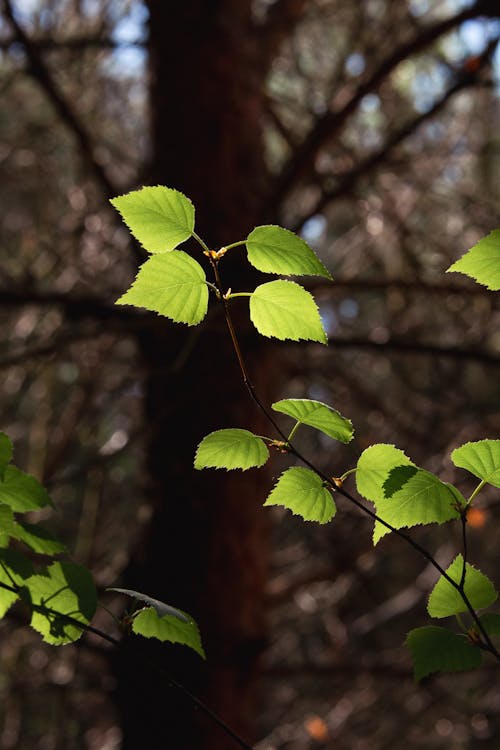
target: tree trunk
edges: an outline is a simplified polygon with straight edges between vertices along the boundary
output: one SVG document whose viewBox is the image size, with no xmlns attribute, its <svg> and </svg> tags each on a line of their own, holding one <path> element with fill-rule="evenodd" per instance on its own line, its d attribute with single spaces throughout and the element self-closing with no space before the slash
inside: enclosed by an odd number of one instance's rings
<svg viewBox="0 0 500 750">
<path fill-rule="evenodd" d="M 179 680 L 197 694 L 237 732 L 250 735 L 252 695 L 259 653 L 265 641 L 264 592 L 267 561 L 266 515 L 261 506 L 264 493 L 262 473 L 255 470 L 239 474 L 213 470 L 193 471 L 194 448 L 203 436 L 217 428 L 237 426 L 266 430 L 243 384 L 222 316 L 216 310 L 198 330 L 165 322 L 143 336 L 140 342 L 147 374 L 145 407 L 148 433 L 148 492 L 155 509 L 148 537 L 128 570 L 128 584 L 190 612 L 199 622 L 208 657 L 205 663 L 181 647 L 163 646 L 153 652 Z M 263 82 L 259 64 L 257 40 L 251 33 L 251 3 L 247 0 L 221 2 L 193 0 L 175 3 L 150 0 L 152 162 L 148 182 L 178 188 L 192 199 L 196 208 L 196 230 L 213 247 L 244 238 L 258 220 L 266 182 L 262 140 Z M 234 742 L 201 716 L 189 701 L 149 671 L 139 675 L 136 664 L 126 659 L 126 646 L 119 667 L 119 702 L 123 717 L 124 749 L 136 749 L 153 740 L 156 747 L 196 750 L 235 748 Z M 259 385 L 270 395 L 273 379 L 259 344 L 248 331 L 244 331 L 249 366 Z M 249 285 L 241 266 L 241 250 L 221 266 L 229 286 Z M 235 313 L 248 319 L 244 304 Z"/>
</svg>

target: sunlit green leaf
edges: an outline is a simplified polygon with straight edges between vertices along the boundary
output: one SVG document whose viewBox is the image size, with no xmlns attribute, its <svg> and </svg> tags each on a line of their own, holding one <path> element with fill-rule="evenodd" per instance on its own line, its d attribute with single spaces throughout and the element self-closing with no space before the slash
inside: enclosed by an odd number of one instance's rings
<svg viewBox="0 0 500 750">
<path fill-rule="evenodd" d="M 321 402 L 308 399 L 286 399 L 273 403 L 272 407 L 275 411 L 280 412 L 292 417 L 298 422 L 315 428 L 334 439 L 346 443 L 352 439 L 353 435 L 353 431 L 352 422 L 331 407 Z"/>
<path fill-rule="evenodd" d="M 169 615 L 159 616 L 155 608 L 149 607 L 138 612 L 133 618 L 132 625 L 132 629 L 134 633 L 139 634 L 147 638 L 156 638 L 160 640 L 185 645 L 191 648 L 204 658 L 205 656 L 198 628 L 193 619 L 185 613 L 188 621 L 183 621 L 177 616 Z"/>
<path fill-rule="evenodd" d="M 13 448 L 11 441 L 5 433 L 0 432 L 0 480 L 4 478 L 5 470 L 12 458 Z"/>
<path fill-rule="evenodd" d="M 26 474 L 14 466 L 10 465 L 5 469 L 4 479 L 0 483 L 0 503 L 4 503 L 8 505 L 16 512 L 24 512 L 39 509 L 53 504 L 46 490 L 33 476 Z"/>
<path fill-rule="evenodd" d="M 330 273 L 317 257 L 313 251 L 305 241 L 292 232 L 281 227 L 273 225 L 258 226 L 251 232 L 246 241 L 248 260 L 253 266 L 262 272 L 287 275 L 319 275 L 331 279 Z"/>
<path fill-rule="evenodd" d="M 263 284 L 257 287 L 250 297 L 250 317 L 257 330 L 263 335 L 281 340 L 289 339 L 295 341 L 302 339 L 327 343 L 327 338 L 323 328 L 317 306 L 312 295 L 299 285 L 294 282 L 278 280 Z"/>
<path fill-rule="evenodd" d="M 77 640 L 84 630 L 66 619 L 65 615 L 85 625 L 89 623 L 94 614 L 97 604 L 97 596 L 95 586 L 90 573 L 86 568 L 69 562 L 54 562 L 41 574 L 31 576 L 24 584 L 32 604 L 47 608 L 53 611 L 33 611 L 31 622 L 32 627 L 42 634 L 44 641 L 56 645 L 61 645 Z"/>
<path fill-rule="evenodd" d="M 436 584 L 429 598 L 428 609 L 430 616 L 437 618 L 441 618 L 469 611 L 459 592 L 442 576 Z M 474 609 L 485 608 L 495 601 L 498 595 L 492 583 L 487 576 L 477 569 L 467 563 L 464 586 L 465 593 Z M 458 555 L 446 571 L 449 577 L 458 584 L 461 579 L 463 568 L 463 555 Z"/>
<path fill-rule="evenodd" d="M 175 322 L 195 325 L 201 322 L 206 315 L 208 303 L 208 289 L 203 268 L 192 258 L 182 251 L 174 251 L 167 254 L 157 255 L 150 258 L 140 267 L 137 277 L 128 291 L 118 300 L 117 304 L 127 304 L 157 312 Z"/>
<path fill-rule="evenodd" d="M 481 441 L 467 443 L 454 450 L 451 455 L 451 459 L 456 466 L 467 470 L 480 479 L 496 487 L 500 487 L 500 440 L 490 440 L 486 439 Z"/>
<path fill-rule="evenodd" d="M 356 478 L 358 492 L 375 504 L 377 515 L 396 528 L 410 527 L 419 524 L 440 523 L 460 517 L 456 505 L 465 505 L 465 500 L 458 490 L 429 472 L 415 466 L 403 452 L 392 445 L 378 444 L 369 447 L 362 453 L 357 465 Z M 376 522 L 374 529 L 374 544 L 390 531 L 380 522 Z"/>
<path fill-rule="evenodd" d="M 446 270 L 449 272 L 460 272 L 474 279 L 491 290 L 500 290 L 500 230 L 496 229 L 482 239 L 449 268 Z"/>
<path fill-rule="evenodd" d="M 320 477 L 309 469 L 301 467 L 294 467 L 284 471 L 263 505 L 269 506 L 274 505 L 282 506 L 290 510 L 295 514 L 300 516 L 307 521 L 315 521 L 321 524 L 329 522 L 335 516 L 336 508 L 331 493 L 324 485 Z"/>
<path fill-rule="evenodd" d="M 197 470 L 209 467 L 231 469 L 247 469 L 261 466 L 269 459 L 269 451 L 263 440 L 245 429 L 231 428 L 216 431 L 204 437 L 197 449 L 194 465 Z"/>
<path fill-rule="evenodd" d="M 184 622 L 190 622 L 190 617 L 181 611 L 161 601 L 136 591 L 128 589 L 113 587 L 109 587 L 107 590 L 127 595 L 135 600 L 144 602 L 155 609 L 159 617 L 162 617 L 166 615 L 174 616 L 183 621 Z"/>
<path fill-rule="evenodd" d="M 377 514 L 383 519 L 396 528 L 410 527 L 421 524 L 442 523 L 460 517 L 459 507 L 464 507 L 466 501 L 458 490 L 450 484 L 443 482 L 431 472 L 412 466 L 401 466 L 391 469 L 383 485 L 384 497 L 379 499 L 376 503 Z M 374 529 L 374 543 L 378 542 L 380 538 L 390 531 L 378 521 Z"/>
<path fill-rule="evenodd" d="M 134 237 L 142 244 L 147 251 L 153 253 L 173 250 L 181 243 L 191 236 L 194 228 L 194 207 L 190 200 L 180 192 L 163 186 L 148 187 L 111 199 L 112 205 L 119 211 Z"/>
<path fill-rule="evenodd" d="M 407 636 L 406 643 L 411 652 L 414 665 L 415 680 L 420 680 L 433 672 L 452 672 L 469 670 L 480 666 L 482 659 L 482 654 L 480 648 L 474 645 L 463 635 L 456 634 L 442 627 L 428 626 L 412 630 Z"/>
<path fill-rule="evenodd" d="M 33 567 L 31 562 L 23 555 L 15 550 L 5 549 L 0 549 L 0 582 L 9 587 L 23 586 L 25 579 L 29 578 L 33 573 Z M 3 617 L 15 601 L 19 598 L 19 594 L 0 587 L 0 617 Z"/>
<path fill-rule="evenodd" d="M 358 461 L 356 471 L 356 478 L 357 490 L 362 496 L 376 504 L 379 501 L 385 499 L 384 484 L 392 468 L 403 466 L 414 466 L 413 462 L 399 449 L 389 444 L 374 444 L 363 451 Z"/>
</svg>

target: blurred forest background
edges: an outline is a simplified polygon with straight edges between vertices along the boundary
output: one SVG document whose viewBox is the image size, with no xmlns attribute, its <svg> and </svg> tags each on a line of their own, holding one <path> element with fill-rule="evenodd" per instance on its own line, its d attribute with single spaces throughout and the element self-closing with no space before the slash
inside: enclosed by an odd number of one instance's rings
<svg viewBox="0 0 500 750">
<path fill-rule="evenodd" d="M 374 551 L 369 520 L 339 498 L 339 514 L 327 528 L 305 523 L 287 512 L 260 506 L 285 461 L 278 459 L 269 472 L 193 472 L 194 447 L 207 432 L 228 425 L 266 430 L 245 391 L 218 311 L 195 331 L 112 304 L 128 286 L 141 258 L 107 199 L 142 184 L 163 184 L 183 190 L 197 206 L 197 232 L 213 246 L 242 239 L 258 223 L 279 223 L 301 233 L 332 271 L 336 283 L 313 282 L 331 346 L 257 341 L 240 313 L 244 351 L 262 398 L 311 397 L 330 403 L 353 420 L 357 435 L 348 448 L 301 430 L 299 443 L 330 475 L 341 475 L 371 442 L 393 442 L 418 463 L 467 490 L 469 479 L 450 464 L 449 451 L 465 441 L 500 435 L 500 297 L 444 270 L 483 235 L 500 225 L 500 9 L 497 0 L 182 0 L 3 0 L 0 22 L 0 250 L 2 428 L 14 440 L 16 464 L 46 482 L 57 506 L 46 522 L 64 538 L 75 560 L 90 567 L 100 587 L 126 584 L 191 612 L 202 626 L 208 663 L 165 645 L 151 653 L 260 750 L 436 748 L 497 748 L 500 734 L 500 689 L 492 661 L 477 673 L 434 678 L 417 687 L 403 642 L 408 629 L 426 623 L 425 602 L 435 572 L 397 539 L 385 538 Z M 92 637 L 66 649 L 47 648 L 15 609 L 0 625 L 0 750 L 129 750 L 151 745 L 179 750 L 227 750 L 236 746 L 170 687 L 128 659 L 130 643 L 117 654 Z M 494 578 L 498 568 L 500 504 L 493 491 L 470 532 L 471 559 Z M 447 564 L 459 544 L 452 526 L 415 531 L 415 536 Z M 236 289 L 250 283 L 239 263 L 228 260 L 225 279 Z M 102 609 L 95 624 L 116 634 L 114 620 Z M 124 600 L 102 593 L 106 607 L 121 615 Z"/>
</svg>

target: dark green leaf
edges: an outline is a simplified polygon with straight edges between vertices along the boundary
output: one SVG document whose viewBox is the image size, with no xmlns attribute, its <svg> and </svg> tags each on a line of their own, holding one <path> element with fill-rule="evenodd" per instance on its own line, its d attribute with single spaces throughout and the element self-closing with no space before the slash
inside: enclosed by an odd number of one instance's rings
<svg viewBox="0 0 500 750">
<path fill-rule="evenodd" d="M 133 633 L 139 634 L 147 638 L 156 638 L 160 640 L 185 645 L 191 648 L 204 658 L 205 656 L 198 628 L 195 622 L 185 613 L 181 613 L 186 616 L 187 621 L 182 621 L 178 616 L 166 615 L 160 617 L 155 608 L 151 607 L 140 611 L 133 617 L 132 626 Z"/>
<path fill-rule="evenodd" d="M 414 665 L 415 680 L 420 680 L 433 672 L 451 672 L 469 670 L 481 666 L 482 656 L 480 648 L 474 645 L 463 635 L 458 635 L 442 627 L 428 626 L 412 630 L 407 636 L 406 643 L 411 652 Z"/>
<path fill-rule="evenodd" d="M 6 468 L 3 481 L 0 481 L 0 503 L 4 503 L 8 505 L 16 512 L 23 512 L 35 510 L 42 508 L 48 505 L 52 506 L 53 504 L 45 488 L 32 476 L 24 473 L 16 467 L 10 465 Z"/>
</svg>

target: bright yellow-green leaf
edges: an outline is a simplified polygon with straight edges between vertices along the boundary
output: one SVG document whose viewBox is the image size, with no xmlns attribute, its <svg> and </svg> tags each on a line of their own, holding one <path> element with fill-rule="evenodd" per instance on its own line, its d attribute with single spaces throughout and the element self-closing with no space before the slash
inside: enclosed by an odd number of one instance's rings
<svg viewBox="0 0 500 750">
<path fill-rule="evenodd" d="M 475 442 L 469 442 L 454 450 L 451 455 L 451 459 L 456 466 L 466 469 L 475 476 L 496 487 L 500 487 L 500 440 L 490 440 L 486 439 Z"/>
<path fill-rule="evenodd" d="M 174 251 L 170 253 L 153 256 L 142 265 L 132 286 L 117 302 L 117 304 L 128 304 L 154 311 L 169 318 L 175 322 L 196 325 L 204 319 L 208 305 L 208 289 L 203 268 L 192 258 L 182 251 Z"/>
<path fill-rule="evenodd" d="M 231 469 L 247 469 L 261 466 L 269 459 L 269 451 L 263 440 L 245 429 L 231 428 L 216 431 L 206 436 L 199 445 L 196 454 L 194 465 L 197 470 L 209 467 Z"/>
<path fill-rule="evenodd" d="M 10 462 L 12 458 L 13 449 L 11 441 L 5 433 L 0 432 L 0 479 L 3 479 L 6 468 Z"/>
<path fill-rule="evenodd" d="M 293 418 L 298 422 L 315 428 L 332 438 L 344 443 L 348 443 L 353 438 L 353 431 L 352 422 L 331 407 L 321 402 L 308 399 L 284 399 L 272 404 L 273 410 L 283 413 Z"/>
<path fill-rule="evenodd" d="M 111 199 L 112 205 L 119 211 L 134 237 L 142 244 L 147 251 L 153 253 L 171 251 L 192 235 L 194 228 L 194 207 L 190 200 L 179 191 L 162 186 L 148 187 Z"/>
<path fill-rule="evenodd" d="M 250 297 L 250 317 L 257 330 L 263 335 L 281 340 L 289 339 L 295 341 L 302 339 L 327 343 L 327 337 L 322 325 L 321 320 L 317 306 L 312 295 L 299 285 L 294 282 L 278 280 L 263 284 L 257 287 Z"/>
<path fill-rule="evenodd" d="M 482 239 L 449 268 L 446 270 L 449 272 L 460 272 L 474 279 L 491 290 L 500 290 L 500 231 L 498 228 Z"/>
<path fill-rule="evenodd" d="M 269 506 L 274 505 L 283 506 L 307 521 L 315 521 L 321 524 L 329 522 L 335 516 L 336 508 L 331 493 L 324 485 L 320 477 L 309 469 L 301 467 L 293 467 L 284 471 L 263 505 Z"/>
<path fill-rule="evenodd" d="M 442 576 L 436 584 L 429 598 L 428 609 L 430 616 L 437 618 L 442 618 L 469 611 L 459 592 Z M 494 602 L 498 595 L 492 583 L 487 576 L 477 569 L 467 563 L 464 586 L 465 593 L 474 609 L 480 609 L 488 606 Z M 458 555 L 446 571 L 449 577 L 458 584 L 461 579 L 463 568 L 463 555 Z"/>
<path fill-rule="evenodd" d="M 246 241 L 248 260 L 253 266 L 263 272 L 286 275 L 319 275 L 331 279 L 330 273 L 305 241 L 292 232 L 279 226 L 272 225 L 258 226 L 251 232 Z"/>
</svg>

